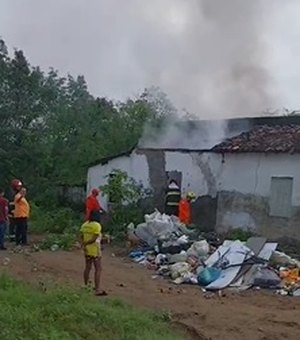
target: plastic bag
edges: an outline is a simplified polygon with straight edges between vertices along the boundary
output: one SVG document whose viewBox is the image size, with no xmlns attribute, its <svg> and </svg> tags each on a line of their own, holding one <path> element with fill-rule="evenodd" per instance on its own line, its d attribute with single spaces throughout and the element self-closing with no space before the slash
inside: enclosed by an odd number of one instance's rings
<svg viewBox="0 0 300 340">
<path fill-rule="evenodd" d="M 191 268 L 189 264 L 185 262 L 179 262 L 175 264 L 170 266 L 170 274 L 172 279 L 174 280 L 179 277 L 190 272 Z"/>
<path fill-rule="evenodd" d="M 276 251 L 274 251 L 271 257 L 270 261 L 276 265 L 284 266 L 288 266 L 291 265 L 296 266 L 300 268 L 300 262 L 297 260 L 292 258 L 288 255 L 282 252 Z"/>
<path fill-rule="evenodd" d="M 205 258 L 208 256 L 209 250 L 209 245 L 206 240 L 201 240 L 203 241 L 198 241 L 196 242 L 188 249 L 187 254 L 190 256 L 195 256 L 199 258 Z"/>
<path fill-rule="evenodd" d="M 221 274 L 221 269 L 220 269 L 213 267 L 206 267 L 199 273 L 198 278 L 198 284 L 202 286 L 206 286 L 213 282 L 219 278 Z"/>
<path fill-rule="evenodd" d="M 186 261 L 188 257 L 186 252 L 185 251 L 181 251 L 179 254 L 175 254 L 171 255 L 168 256 L 169 263 L 172 264 L 180 262 L 186 262 Z"/>
</svg>

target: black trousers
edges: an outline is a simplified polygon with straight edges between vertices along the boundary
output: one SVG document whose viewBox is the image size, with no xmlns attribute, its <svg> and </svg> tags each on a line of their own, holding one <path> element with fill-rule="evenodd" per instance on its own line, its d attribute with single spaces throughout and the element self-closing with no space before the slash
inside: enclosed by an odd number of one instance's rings
<svg viewBox="0 0 300 340">
<path fill-rule="evenodd" d="M 15 219 L 12 217 L 10 217 L 9 220 L 9 239 L 11 242 L 15 240 Z"/>
<path fill-rule="evenodd" d="M 173 215 L 178 217 L 179 213 L 179 206 L 170 206 L 166 205 L 165 210 L 165 214 L 170 215 L 168 216 L 172 216 Z"/>
<path fill-rule="evenodd" d="M 19 245 L 26 245 L 27 243 L 27 228 L 28 230 L 27 218 L 15 218 L 16 237 L 16 244 Z"/>
</svg>

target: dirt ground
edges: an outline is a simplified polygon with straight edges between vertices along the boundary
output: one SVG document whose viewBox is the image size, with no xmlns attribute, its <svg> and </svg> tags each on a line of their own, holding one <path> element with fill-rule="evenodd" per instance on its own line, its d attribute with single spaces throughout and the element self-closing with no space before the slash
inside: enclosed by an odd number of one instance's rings
<svg viewBox="0 0 300 340">
<path fill-rule="evenodd" d="M 272 292 L 252 291 L 241 294 L 228 292 L 222 297 L 216 295 L 210 298 L 205 297 L 200 288 L 184 285 L 176 286 L 163 279 L 154 277 L 154 272 L 148 270 L 140 265 L 131 263 L 126 257 L 120 255 L 121 251 L 113 248 L 107 248 L 104 253 L 103 262 L 103 287 L 111 296 L 120 297 L 134 304 L 154 310 L 159 310 L 170 312 L 175 325 L 185 328 L 191 338 L 198 339 L 226 340 L 287 339 L 300 339 L 300 298 L 274 296 Z M 0 253 L 0 271 L 5 271 L 20 279 L 38 284 L 47 284 L 51 282 L 66 282 L 81 285 L 82 281 L 83 257 L 80 251 L 68 252 L 52 252 L 24 253 L 18 254 L 7 251 Z M 11 259 L 7 265 L 5 258 Z"/>
</svg>

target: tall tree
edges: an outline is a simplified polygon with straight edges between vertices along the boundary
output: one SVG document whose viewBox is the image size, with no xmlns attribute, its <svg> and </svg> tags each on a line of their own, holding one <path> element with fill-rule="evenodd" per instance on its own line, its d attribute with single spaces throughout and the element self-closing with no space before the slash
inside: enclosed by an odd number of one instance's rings
<svg viewBox="0 0 300 340">
<path fill-rule="evenodd" d="M 106 98 L 95 98 L 89 93 L 86 81 L 83 76 L 74 77 L 69 75 L 65 78 L 60 76 L 56 70 L 50 69 L 46 75 L 37 67 L 32 67 L 21 50 L 15 50 L 14 55 L 10 58 L 4 40 L 0 41 L 0 182 L 8 181 L 13 176 L 21 178 L 31 187 L 32 194 L 36 197 L 52 188 L 62 184 L 69 185 L 75 185 L 85 182 L 88 164 L 94 160 L 124 151 L 135 145 L 143 133 L 143 125 L 158 123 L 173 110 L 164 96 L 159 92 L 147 91 L 139 98 L 121 103 L 116 103 Z"/>
</svg>

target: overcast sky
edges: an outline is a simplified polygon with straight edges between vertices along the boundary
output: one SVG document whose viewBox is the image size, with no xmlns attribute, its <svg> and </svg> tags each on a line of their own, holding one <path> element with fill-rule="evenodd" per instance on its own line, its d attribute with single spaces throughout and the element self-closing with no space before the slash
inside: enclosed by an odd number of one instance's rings
<svg viewBox="0 0 300 340">
<path fill-rule="evenodd" d="M 0 0 L 0 34 L 11 49 L 15 47 L 23 49 L 31 64 L 40 66 L 45 70 L 51 66 L 59 70 L 61 76 L 69 72 L 73 75 L 82 74 L 86 77 L 90 91 L 97 96 L 108 96 L 115 99 L 122 99 L 139 93 L 143 88 L 153 85 L 159 86 L 167 93 L 178 108 L 184 108 L 203 117 L 227 117 L 253 114 L 267 108 L 279 108 L 300 109 L 300 64 L 299 60 L 300 48 L 300 1 L 295 0 L 102 0 Z"/>
</svg>

